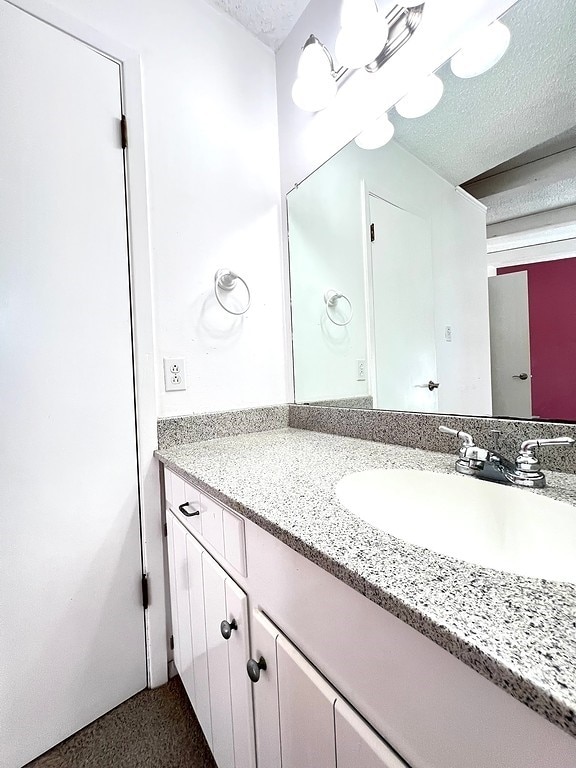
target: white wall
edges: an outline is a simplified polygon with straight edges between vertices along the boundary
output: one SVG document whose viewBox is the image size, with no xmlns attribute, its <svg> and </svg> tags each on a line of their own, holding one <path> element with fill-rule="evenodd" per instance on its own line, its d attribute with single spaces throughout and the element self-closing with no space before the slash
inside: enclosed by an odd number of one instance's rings
<svg viewBox="0 0 576 768">
<path fill-rule="evenodd" d="M 436 340 L 439 412 L 491 415 L 491 393 L 485 223 L 485 208 L 461 190 L 456 189 L 397 143 L 393 141 L 380 150 L 365 152 L 352 143 L 289 194 L 290 236 L 296 392 L 298 402 L 366 394 L 366 382 L 356 382 L 355 360 L 366 357 L 366 326 L 364 284 L 363 226 L 361 185 L 397 206 L 421 216 L 430 222 L 434 271 L 435 335 Z M 352 323 L 342 330 L 325 321 L 322 295 L 328 287 L 348 294 L 354 304 L 355 313 Z M 446 342 L 444 332 L 446 324 L 452 327 L 452 342 Z"/>
<path fill-rule="evenodd" d="M 140 53 L 142 58 L 154 291 L 159 416 L 286 401 L 286 360 L 283 348 L 282 279 L 279 239 L 279 185 L 274 54 L 238 24 L 200 0 L 51 0 L 52 4 Z M 214 272 L 221 267 L 230 267 L 247 279 L 252 291 L 252 308 L 242 321 L 235 321 L 214 305 L 211 291 Z M 189 389 L 178 393 L 164 393 L 161 365 L 163 356 L 185 356 Z"/>
</svg>

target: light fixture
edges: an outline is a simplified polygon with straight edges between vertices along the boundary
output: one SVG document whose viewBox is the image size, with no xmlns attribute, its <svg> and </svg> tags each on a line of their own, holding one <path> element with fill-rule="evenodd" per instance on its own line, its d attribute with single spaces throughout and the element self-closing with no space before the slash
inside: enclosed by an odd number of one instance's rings
<svg viewBox="0 0 576 768">
<path fill-rule="evenodd" d="M 411 118 L 421 117 L 431 111 L 439 102 L 442 96 L 444 88 L 442 80 L 436 74 L 430 74 L 422 80 L 405 95 L 396 105 L 396 110 L 402 117 Z"/>
<path fill-rule="evenodd" d="M 293 85 L 292 92 L 292 98 L 296 105 L 305 111 L 315 112 L 325 108 L 336 95 L 337 90 L 332 59 L 329 52 L 314 35 L 310 35 L 303 48 L 300 56 L 296 80 Z"/>
<path fill-rule="evenodd" d="M 365 66 L 374 61 L 384 48 L 388 38 L 388 26 L 385 16 L 379 13 L 375 0 L 343 0 L 341 11 L 341 28 L 336 40 L 335 55 L 337 60 L 340 65 L 349 69 L 355 69 Z"/>
<path fill-rule="evenodd" d="M 510 41 L 510 31 L 501 21 L 495 21 L 487 27 L 482 28 L 471 36 L 460 51 L 451 58 L 451 70 L 455 76 L 466 79 L 474 77 L 484 73 L 494 66 L 502 57 L 508 48 Z"/>
<path fill-rule="evenodd" d="M 325 108 L 335 96 L 339 85 L 344 82 L 353 70 L 363 67 L 370 73 L 378 72 L 385 63 L 400 50 L 412 36 L 419 25 L 423 14 L 424 2 L 394 5 L 385 13 L 379 11 L 375 0 L 342 0 L 341 13 L 341 29 L 336 42 L 336 57 L 339 67 L 336 71 L 330 52 L 314 35 L 310 35 L 303 47 L 298 66 L 298 73 L 292 89 L 292 97 L 297 106 L 306 111 L 315 112 Z"/>
<path fill-rule="evenodd" d="M 388 117 L 386 113 L 374 121 L 356 137 L 355 141 L 358 146 L 363 149 L 370 150 L 379 148 L 383 146 L 391 140 L 394 134 L 394 127 Z"/>
</svg>

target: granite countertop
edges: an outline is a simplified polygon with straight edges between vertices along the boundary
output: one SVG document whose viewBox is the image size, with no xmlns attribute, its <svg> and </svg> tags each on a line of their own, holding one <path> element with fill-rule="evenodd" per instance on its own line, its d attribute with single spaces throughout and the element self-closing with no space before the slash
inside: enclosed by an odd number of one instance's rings
<svg viewBox="0 0 576 768">
<path fill-rule="evenodd" d="M 567 732 L 576 737 L 576 585 L 517 576 L 469 564 L 408 543 L 383 532 L 347 511 L 336 498 L 335 485 L 345 474 L 374 468 L 415 469 L 452 473 L 456 456 L 295 429 L 288 428 L 180 445 L 156 452 L 157 458 L 294 549 L 422 633 L 488 679 Z M 549 472 L 547 488 L 536 492 L 518 488 L 517 493 L 538 493 L 576 505 L 576 475 Z"/>
</svg>

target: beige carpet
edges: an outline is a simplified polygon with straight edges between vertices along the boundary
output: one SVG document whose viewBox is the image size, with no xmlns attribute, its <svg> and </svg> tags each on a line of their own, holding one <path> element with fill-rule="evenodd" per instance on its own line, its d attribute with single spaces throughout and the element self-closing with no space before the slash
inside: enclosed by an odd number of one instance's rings
<svg viewBox="0 0 576 768">
<path fill-rule="evenodd" d="M 206 742 L 179 679 L 175 678 L 161 688 L 143 691 L 27 765 L 27 768 L 216 768 Z"/>
</svg>

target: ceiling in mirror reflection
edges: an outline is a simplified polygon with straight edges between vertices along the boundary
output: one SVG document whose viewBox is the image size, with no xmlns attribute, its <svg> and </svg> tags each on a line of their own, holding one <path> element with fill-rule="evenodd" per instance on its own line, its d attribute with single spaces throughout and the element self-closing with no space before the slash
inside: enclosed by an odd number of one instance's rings
<svg viewBox="0 0 576 768">
<path fill-rule="evenodd" d="M 501 61 L 491 70 L 477 78 L 461 79 L 451 74 L 449 62 L 437 72 L 445 84 L 444 93 L 439 105 L 425 116 L 412 120 L 403 119 L 392 109 L 389 116 L 395 127 L 395 139 L 444 178 L 457 186 L 490 169 L 573 127 L 575 119 L 576 48 L 574 44 L 575 28 L 574 0 L 557 0 L 545 3 L 540 0 L 521 0 L 502 18 L 511 33 L 510 46 Z M 515 122 L 511 131 L 510 119 Z"/>
<path fill-rule="evenodd" d="M 428 115 L 405 120 L 393 108 L 388 115 L 396 130 L 392 142 L 377 150 L 363 150 L 352 142 L 288 195 L 293 333 L 296 401 L 356 407 L 576 421 L 576 336 L 576 123 L 576 6 L 573 0 L 520 0 L 502 19 L 511 32 L 511 44 L 501 61 L 491 70 L 471 80 L 455 77 L 448 62 L 436 72 L 444 84 L 442 100 Z M 325 294 L 346 296 L 335 301 L 326 314 Z M 353 308 L 350 323 L 332 322 L 345 316 Z"/>
</svg>

